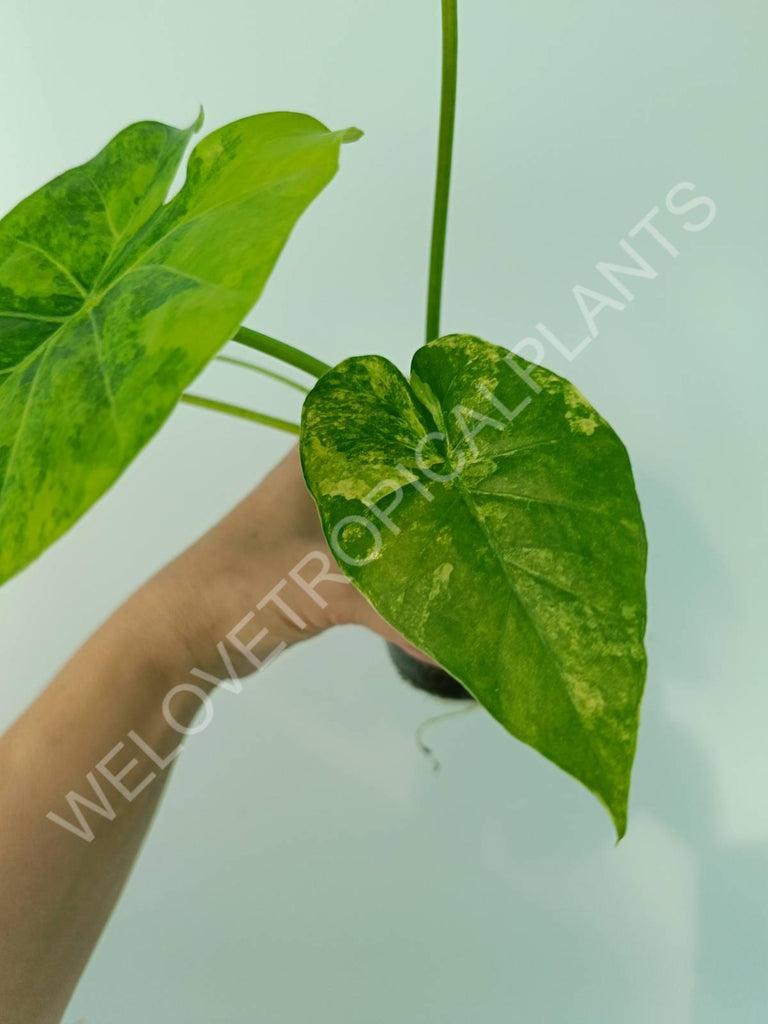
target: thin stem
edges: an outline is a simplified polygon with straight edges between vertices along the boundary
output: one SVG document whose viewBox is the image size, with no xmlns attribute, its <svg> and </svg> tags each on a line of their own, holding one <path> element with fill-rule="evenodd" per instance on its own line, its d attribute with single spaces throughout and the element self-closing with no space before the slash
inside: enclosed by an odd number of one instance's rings
<svg viewBox="0 0 768 1024">
<path fill-rule="evenodd" d="M 252 363 L 248 361 L 224 355 L 220 355 L 216 357 L 217 361 L 226 363 L 247 369 L 285 384 L 305 394 L 310 390 L 305 386 L 294 380 L 260 365 Z"/>
<path fill-rule="evenodd" d="M 227 414 L 264 425 L 293 434 L 300 434 L 300 425 L 285 420 L 249 410 L 232 404 L 185 393 L 181 397 L 181 401 L 187 404 Z"/>
<path fill-rule="evenodd" d="M 314 357 L 286 343 L 267 335 L 252 330 L 246 327 L 240 327 L 234 336 L 235 340 L 248 347 L 273 357 L 318 378 L 331 369 L 329 365 Z"/>
<path fill-rule="evenodd" d="M 431 729 L 434 725 L 441 724 L 448 720 L 476 709 L 480 706 L 475 700 L 458 708 L 429 717 L 418 726 L 415 735 L 416 744 L 419 749 L 431 762 L 434 771 L 440 771 L 440 762 L 433 750 L 424 740 L 424 734 L 427 729 Z"/>
<path fill-rule="evenodd" d="M 458 42 L 457 0 L 442 0 L 442 71 L 440 120 L 437 165 L 430 258 L 426 329 L 426 341 L 439 337 L 444 256 L 450 184 L 455 115 Z"/>
</svg>

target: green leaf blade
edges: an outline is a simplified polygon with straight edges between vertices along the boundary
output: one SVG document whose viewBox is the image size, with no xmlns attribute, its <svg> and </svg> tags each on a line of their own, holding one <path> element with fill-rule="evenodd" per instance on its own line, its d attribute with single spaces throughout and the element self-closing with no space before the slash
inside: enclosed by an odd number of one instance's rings
<svg viewBox="0 0 768 1024">
<path fill-rule="evenodd" d="M 426 345 L 414 357 L 410 389 L 396 369 L 375 357 L 347 361 L 318 381 L 305 406 L 301 445 L 305 475 L 318 504 L 326 536 L 333 542 L 335 526 L 349 516 L 360 517 L 335 536 L 336 546 L 363 564 L 339 563 L 380 613 L 396 628 L 459 679 L 508 730 L 580 780 L 607 805 L 620 836 L 624 834 L 629 785 L 645 671 L 643 636 L 645 621 L 644 575 L 646 551 L 642 521 L 626 450 L 609 426 L 568 382 L 541 368 L 529 369 L 536 391 L 506 361 L 508 354 L 477 339 L 459 335 Z M 397 493 L 400 503 L 383 520 L 371 512 L 371 500 L 385 511 Z M 374 533 L 361 520 L 374 524 L 380 549 L 372 559 Z M 453 477 L 443 484 L 430 479 L 430 474 Z M 429 489 L 428 500 L 410 480 Z"/>
<path fill-rule="evenodd" d="M 210 134 L 191 152 L 185 184 L 170 201 L 162 205 L 195 125 L 185 131 L 146 121 L 123 130 L 89 163 L 67 172 L 24 200 L 0 222 L 0 582 L 19 571 L 67 529 L 110 486 L 169 415 L 183 392 L 232 334 L 258 298 L 297 219 L 335 173 L 345 132 L 333 133 L 305 114 L 277 113 L 246 118 Z"/>
</svg>

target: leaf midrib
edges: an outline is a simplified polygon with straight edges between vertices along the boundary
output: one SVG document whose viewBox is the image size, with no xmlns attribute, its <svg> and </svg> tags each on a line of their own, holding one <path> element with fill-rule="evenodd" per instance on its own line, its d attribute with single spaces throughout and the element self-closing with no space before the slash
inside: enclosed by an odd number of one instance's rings
<svg viewBox="0 0 768 1024">
<path fill-rule="evenodd" d="M 26 354 L 24 358 L 14 366 L 0 372 L 0 377 L 20 371 L 37 357 L 40 361 L 31 384 L 11 450 L 5 464 L 2 481 L 0 481 L 0 502 L 4 494 L 11 468 L 27 421 L 30 406 L 42 366 L 62 332 L 83 315 L 87 316 L 91 324 L 95 342 L 96 359 L 103 381 L 115 434 L 122 457 L 124 446 L 119 425 L 119 419 L 101 348 L 98 330 L 94 321 L 93 312 L 118 284 L 132 273 L 147 269 L 162 269 L 186 278 L 202 286 L 231 291 L 227 286 L 217 284 L 185 273 L 170 265 L 145 263 L 146 259 L 153 250 L 182 226 L 200 219 L 213 212 L 242 200 L 241 198 L 216 205 L 187 220 L 181 220 L 152 244 L 135 263 L 131 264 L 102 291 L 84 289 L 68 268 L 44 250 L 21 239 L 16 239 L 22 244 L 39 252 L 64 273 L 84 297 L 80 308 L 65 318 L 51 318 L 51 322 L 58 322 L 60 326 Z M 128 238 L 126 229 L 113 245 L 106 257 L 100 274 L 96 281 L 96 286 L 122 241 L 122 252 L 135 235 Z M 167 204 L 159 207 L 154 216 L 169 208 Z M 248 194 L 249 198 L 264 190 L 258 189 Z M 106 211 L 106 204 L 99 190 L 100 199 Z M 14 317 L 24 320 L 24 313 Z M 94 185 L 90 176 L 85 177 Z"/>
<path fill-rule="evenodd" d="M 591 734 L 586 728 L 569 688 L 564 682 L 565 672 L 558 656 L 554 650 L 548 637 L 542 633 L 527 603 L 521 595 L 515 581 L 511 576 L 495 540 L 471 500 L 471 494 L 465 486 L 459 473 L 455 482 L 458 490 L 470 514 L 485 537 L 490 549 L 506 580 L 510 591 L 514 596 L 532 628 L 546 654 L 555 667 L 561 687 L 573 709 L 576 721 L 589 746 L 600 760 L 599 753 L 595 749 Z M 508 604 L 505 614 L 504 631 L 507 626 L 511 609 Z"/>
</svg>

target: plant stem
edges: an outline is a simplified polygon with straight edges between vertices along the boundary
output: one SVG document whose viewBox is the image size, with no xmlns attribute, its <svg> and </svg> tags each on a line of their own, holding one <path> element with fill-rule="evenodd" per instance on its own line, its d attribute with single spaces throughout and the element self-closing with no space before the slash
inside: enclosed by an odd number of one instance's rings
<svg viewBox="0 0 768 1024">
<path fill-rule="evenodd" d="M 305 394 L 310 390 L 303 385 L 285 376 L 260 365 L 252 363 L 248 361 L 224 355 L 220 355 L 216 357 L 217 361 L 226 363 L 247 369 L 283 383 Z"/>
<path fill-rule="evenodd" d="M 181 401 L 187 404 L 227 414 L 281 430 L 290 433 L 299 434 L 300 428 L 298 424 L 278 418 L 246 409 L 232 404 L 185 393 L 181 397 Z"/>
<path fill-rule="evenodd" d="M 458 42 L 457 0 L 442 0 L 442 70 L 440 118 L 436 181 L 434 201 L 429 273 L 426 332 L 426 342 L 439 337 L 444 255 L 450 184 L 455 115 Z"/>
<path fill-rule="evenodd" d="M 250 348 L 273 357 L 318 378 L 331 369 L 329 365 L 314 357 L 286 343 L 267 335 L 252 330 L 246 327 L 240 327 L 234 336 L 234 340 Z"/>
</svg>

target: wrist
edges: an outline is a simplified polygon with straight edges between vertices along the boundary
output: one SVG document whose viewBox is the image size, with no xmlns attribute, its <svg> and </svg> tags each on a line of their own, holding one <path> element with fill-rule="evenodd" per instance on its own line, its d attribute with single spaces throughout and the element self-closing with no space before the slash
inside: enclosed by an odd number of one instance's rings
<svg viewBox="0 0 768 1024">
<path fill-rule="evenodd" d="M 217 679 L 249 676 L 290 645 L 319 631 L 316 623 L 309 624 L 289 607 L 287 614 L 279 594 L 272 593 L 280 583 L 281 553 L 249 550 L 241 543 L 229 554 L 225 546 L 214 546 L 207 536 L 170 564 L 131 598 L 138 608 L 138 621 L 152 622 L 153 658 L 164 674 L 193 674 L 201 684 L 206 676 Z"/>
</svg>

